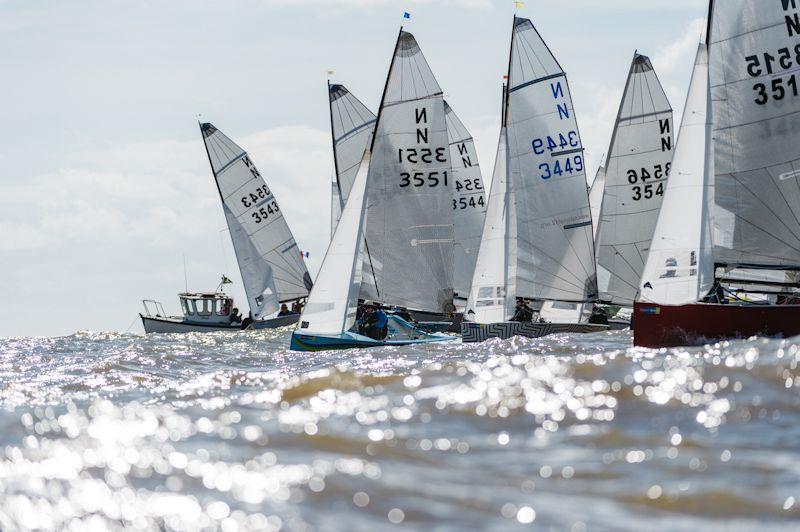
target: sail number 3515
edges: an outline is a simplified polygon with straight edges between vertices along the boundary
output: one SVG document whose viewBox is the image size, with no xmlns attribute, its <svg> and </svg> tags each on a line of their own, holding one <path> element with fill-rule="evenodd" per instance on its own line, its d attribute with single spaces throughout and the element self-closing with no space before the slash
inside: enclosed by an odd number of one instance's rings
<svg viewBox="0 0 800 532">
<path fill-rule="evenodd" d="M 792 53 L 788 47 L 780 48 L 775 55 L 765 52 L 745 57 L 747 73 L 753 78 L 757 78 L 766 75 L 772 76 L 780 71 L 787 71 L 800 66 L 800 44 L 794 46 Z M 757 82 L 752 86 L 755 94 L 754 102 L 758 105 L 766 105 L 771 98 L 775 101 L 781 101 L 788 95 L 795 97 L 799 96 L 798 87 L 798 80 L 795 73 L 786 72 L 783 76 L 772 77 L 768 83 Z"/>
</svg>

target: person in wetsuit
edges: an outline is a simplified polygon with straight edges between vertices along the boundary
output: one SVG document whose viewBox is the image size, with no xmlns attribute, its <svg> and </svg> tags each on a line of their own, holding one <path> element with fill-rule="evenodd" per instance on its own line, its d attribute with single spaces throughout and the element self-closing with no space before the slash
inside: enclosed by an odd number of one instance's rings
<svg viewBox="0 0 800 532">
<path fill-rule="evenodd" d="M 523 298 L 517 298 L 517 302 L 514 315 L 510 321 L 517 322 L 531 322 L 533 317 L 533 311 L 528 305 Z"/>
<path fill-rule="evenodd" d="M 597 306 L 596 305 L 593 309 L 588 321 L 589 324 L 609 325 L 608 314 L 604 308 Z"/>
</svg>

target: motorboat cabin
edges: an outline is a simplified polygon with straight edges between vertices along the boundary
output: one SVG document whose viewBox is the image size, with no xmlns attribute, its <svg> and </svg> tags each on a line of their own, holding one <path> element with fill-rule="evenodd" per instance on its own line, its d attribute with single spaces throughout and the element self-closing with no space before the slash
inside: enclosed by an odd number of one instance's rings
<svg viewBox="0 0 800 532">
<path fill-rule="evenodd" d="M 161 304 L 153 300 L 143 300 L 145 311 L 141 316 L 145 332 L 160 332 L 164 333 L 183 332 L 200 332 L 212 330 L 233 330 L 246 328 L 249 323 L 244 323 L 241 315 L 235 306 L 233 298 L 222 292 L 179 293 L 179 299 L 183 316 L 179 317 L 166 315 Z"/>
</svg>

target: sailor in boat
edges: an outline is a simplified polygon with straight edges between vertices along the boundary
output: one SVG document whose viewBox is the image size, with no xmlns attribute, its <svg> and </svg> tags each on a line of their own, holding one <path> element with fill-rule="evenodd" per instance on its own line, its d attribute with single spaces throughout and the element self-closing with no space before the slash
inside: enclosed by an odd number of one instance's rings
<svg viewBox="0 0 800 532">
<path fill-rule="evenodd" d="M 523 298 L 517 298 L 515 313 L 511 320 L 511 321 L 516 322 L 531 322 L 533 319 L 533 311 L 528 304 Z"/>
<path fill-rule="evenodd" d="M 286 304 L 284 303 L 283 303 L 278 314 L 278 316 L 285 316 L 293 314 L 293 312 L 290 312 Z"/>
</svg>

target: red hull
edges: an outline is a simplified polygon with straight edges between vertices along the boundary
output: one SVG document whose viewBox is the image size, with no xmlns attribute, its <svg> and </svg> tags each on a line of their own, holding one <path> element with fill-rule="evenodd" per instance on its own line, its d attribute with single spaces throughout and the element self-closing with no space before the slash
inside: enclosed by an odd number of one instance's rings
<svg viewBox="0 0 800 532">
<path fill-rule="evenodd" d="M 634 345 L 653 348 L 698 345 L 723 339 L 746 338 L 751 336 L 786 337 L 800 335 L 800 305 L 726 305 L 702 303 L 674 306 L 643 303 L 635 302 L 633 315 Z"/>
</svg>

